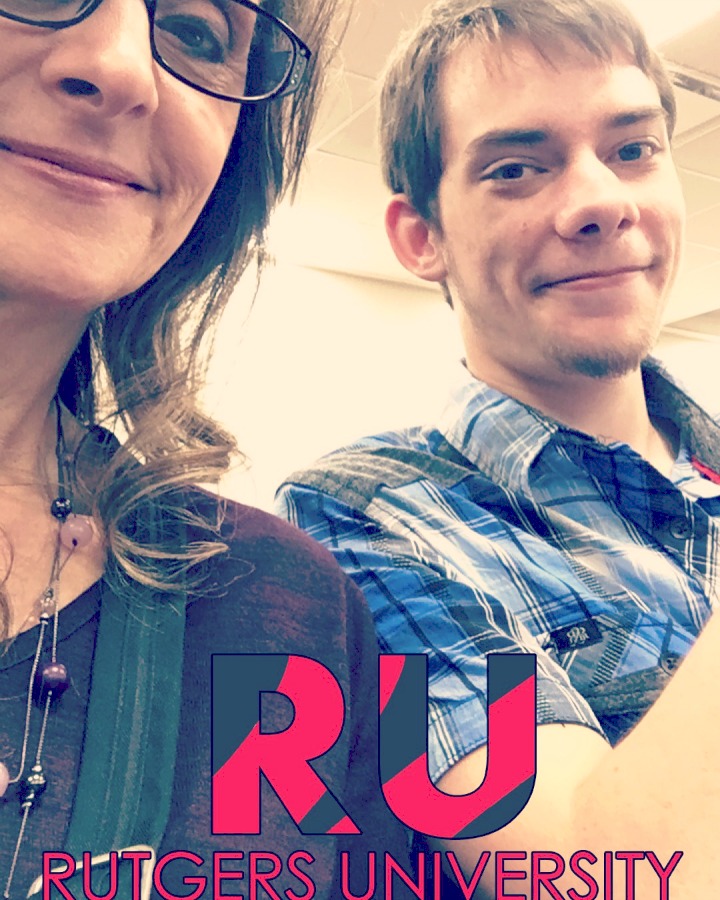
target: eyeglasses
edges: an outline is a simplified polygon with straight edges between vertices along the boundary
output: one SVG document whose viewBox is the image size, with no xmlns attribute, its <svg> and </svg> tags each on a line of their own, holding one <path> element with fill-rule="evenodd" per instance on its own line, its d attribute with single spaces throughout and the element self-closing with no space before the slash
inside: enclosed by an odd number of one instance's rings
<svg viewBox="0 0 720 900">
<path fill-rule="evenodd" d="M 312 52 L 286 23 L 249 0 L 146 0 L 150 25 L 150 39 L 153 57 L 163 68 L 184 83 L 206 94 L 231 102 L 258 103 L 284 96 L 297 90 L 303 79 Z M 103 0 L 0 0 L 0 16 L 22 23 L 52 29 L 63 29 L 83 21 L 98 8 Z"/>
</svg>

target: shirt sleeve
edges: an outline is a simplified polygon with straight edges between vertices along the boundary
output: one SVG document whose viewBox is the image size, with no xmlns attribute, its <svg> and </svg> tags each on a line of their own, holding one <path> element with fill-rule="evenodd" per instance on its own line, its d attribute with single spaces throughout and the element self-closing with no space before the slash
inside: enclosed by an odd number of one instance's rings
<svg viewBox="0 0 720 900">
<path fill-rule="evenodd" d="M 325 545 L 363 591 L 373 614 L 382 652 L 408 654 L 425 653 L 428 658 L 428 759 L 431 780 L 436 781 L 454 764 L 487 742 L 487 653 L 534 653 L 537 658 L 537 723 L 576 723 L 604 733 L 584 697 L 572 686 L 564 669 L 512 610 L 523 605 L 523 594 L 534 589 L 527 572 L 517 573 L 512 557 L 504 558 L 496 545 L 480 563 L 481 579 L 457 562 L 462 559 L 462 533 L 446 532 L 440 525 L 435 529 L 415 527 L 412 510 L 403 509 L 388 490 L 384 495 L 379 516 L 358 511 L 319 490 L 293 484 L 285 485 L 278 496 L 278 512 Z M 472 572 L 478 572 L 478 558 L 473 559 Z M 537 590 L 549 590 L 538 581 Z M 532 573 L 533 563 L 528 559 L 528 570 Z"/>
</svg>

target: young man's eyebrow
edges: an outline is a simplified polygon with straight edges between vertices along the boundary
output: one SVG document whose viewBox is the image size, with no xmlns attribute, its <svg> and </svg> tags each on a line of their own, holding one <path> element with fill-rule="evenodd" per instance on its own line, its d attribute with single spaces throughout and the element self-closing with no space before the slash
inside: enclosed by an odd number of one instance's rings
<svg viewBox="0 0 720 900">
<path fill-rule="evenodd" d="M 610 127 L 624 127 L 648 121 L 667 118 L 666 112 L 662 106 L 658 105 L 649 105 L 624 111 L 610 117 L 609 122 Z"/>
<path fill-rule="evenodd" d="M 494 129 L 479 136 L 470 142 L 466 151 L 468 155 L 473 155 L 486 147 L 495 148 L 500 148 L 514 146 L 534 146 L 546 142 L 549 136 L 546 131 L 538 129 Z"/>
<path fill-rule="evenodd" d="M 550 139 L 550 132 L 541 128 L 511 128 L 507 129 L 493 129 L 473 139 L 467 146 L 466 155 L 473 156 L 485 148 L 532 147 L 545 143 Z M 612 115 L 606 120 L 606 127 L 615 128 L 620 128 L 658 119 L 666 119 L 666 113 L 661 105 L 649 105 L 626 110 Z"/>
</svg>

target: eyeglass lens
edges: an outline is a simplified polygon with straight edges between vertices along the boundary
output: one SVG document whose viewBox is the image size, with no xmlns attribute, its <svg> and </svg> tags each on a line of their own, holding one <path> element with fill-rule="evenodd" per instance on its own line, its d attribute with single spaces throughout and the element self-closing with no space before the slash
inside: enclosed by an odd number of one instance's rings
<svg viewBox="0 0 720 900">
<path fill-rule="evenodd" d="M 156 53 L 168 69 L 192 84 L 217 94 L 237 99 L 260 98 L 272 93 L 282 84 L 294 62 L 295 52 L 292 40 L 271 16 L 262 14 L 233 0 L 155 0 L 153 39 Z M 63 23 L 81 16 L 89 0 L 0 0 L 0 10 L 18 18 L 47 23 Z"/>
</svg>

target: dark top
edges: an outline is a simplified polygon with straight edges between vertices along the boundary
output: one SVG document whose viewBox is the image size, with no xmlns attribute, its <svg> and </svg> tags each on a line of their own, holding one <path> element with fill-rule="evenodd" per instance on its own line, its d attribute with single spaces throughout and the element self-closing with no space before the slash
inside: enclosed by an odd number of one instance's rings
<svg viewBox="0 0 720 900">
<path fill-rule="evenodd" d="M 363 598 L 319 545 L 275 517 L 251 508 L 229 503 L 223 531 L 231 550 L 212 561 L 210 578 L 188 606 L 180 732 L 170 819 L 159 855 L 178 850 L 193 851 L 206 861 L 203 867 L 177 862 L 163 871 L 164 887 L 181 896 L 192 890 L 180 880 L 182 875 L 206 875 L 211 890 L 212 851 L 242 851 L 245 857 L 225 864 L 222 868 L 244 871 L 244 880 L 222 882 L 222 892 L 237 895 L 248 893 L 247 855 L 252 849 L 278 854 L 284 870 L 272 884 L 276 891 L 293 890 L 301 897 L 308 888 L 286 869 L 291 853 L 306 849 L 316 860 L 305 869 L 315 885 L 317 899 L 341 896 L 337 883 L 341 850 L 351 853 L 351 871 L 366 879 L 369 850 L 388 851 L 399 861 L 407 860 L 404 833 L 385 806 L 378 788 L 377 743 L 377 648 Z M 325 782 L 364 833 L 360 836 L 302 836 L 271 789 L 264 789 L 261 836 L 226 836 L 210 834 L 211 765 L 210 754 L 210 655 L 216 653 L 293 653 L 308 656 L 325 664 L 339 681 L 345 697 L 346 717 L 343 733 L 334 748 L 314 765 Z M 49 786 L 29 820 L 11 896 L 21 898 L 41 871 L 41 851 L 62 849 L 74 796 L 92 667 L 99 604 L 104 591 L 102 580 L 59 613 L 58 660 L 67 665 L 72 684 L 50 714 L 43 762 Z M 0 758 L 14 775 L 18 763 L 24 724 L 26 688 L 38 634 L 35 628 L 16 637 L 0 660 Z M 4 885 L 20 821 L 15 787 L 11 787 L 0 803 L 0 890 Z M 34 708 L 33 724 L 37 729 L 42 715 Z M 34 732 L 29 743 L 31 752 L 37 744 Z"/>
</svg>

